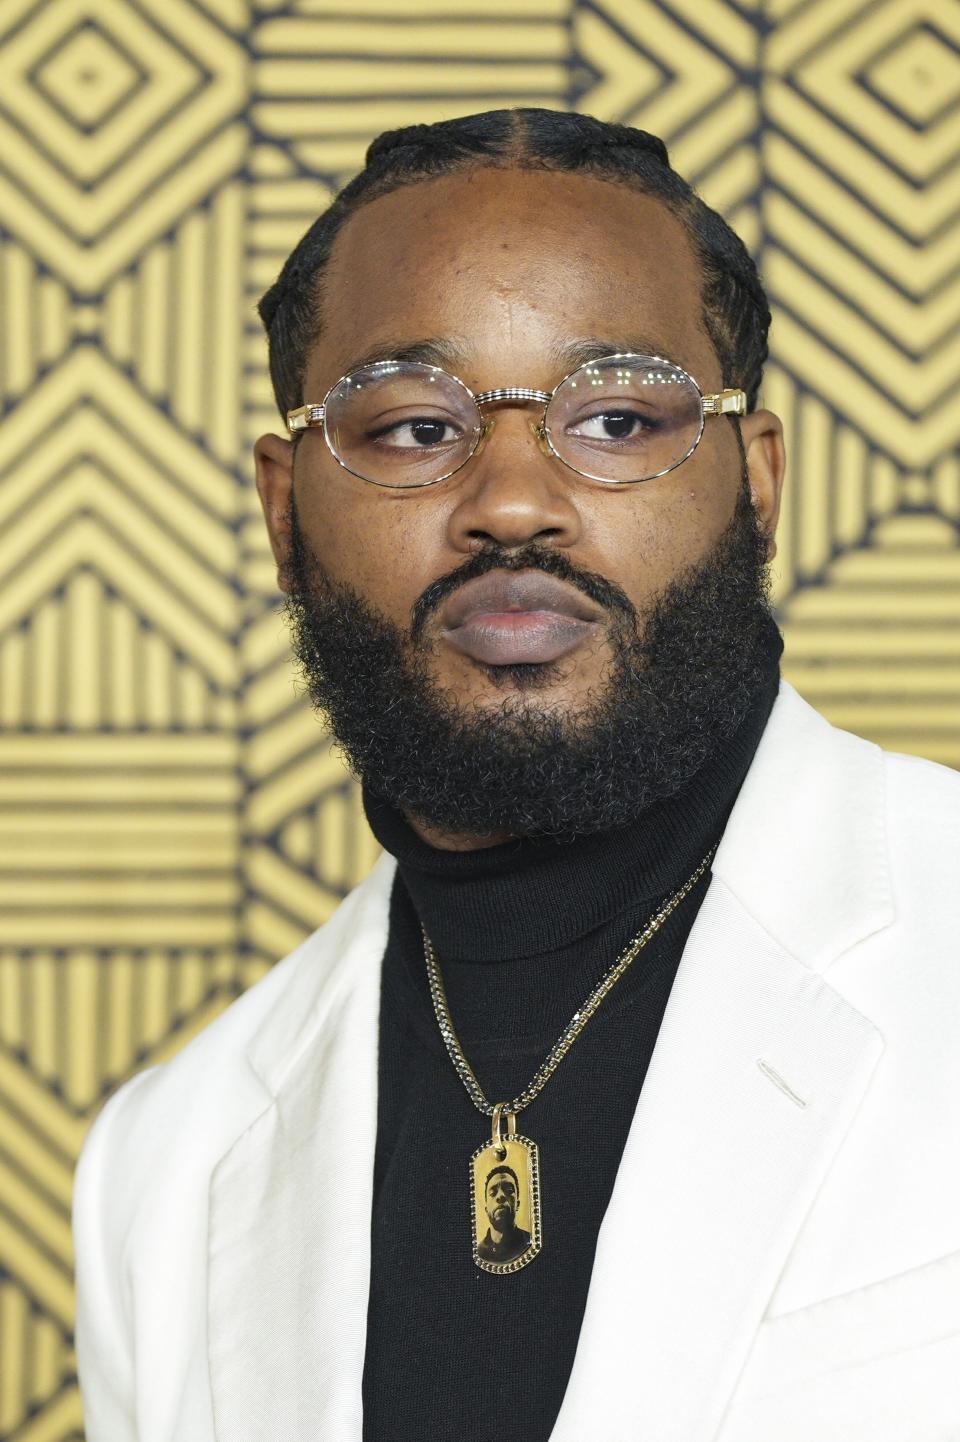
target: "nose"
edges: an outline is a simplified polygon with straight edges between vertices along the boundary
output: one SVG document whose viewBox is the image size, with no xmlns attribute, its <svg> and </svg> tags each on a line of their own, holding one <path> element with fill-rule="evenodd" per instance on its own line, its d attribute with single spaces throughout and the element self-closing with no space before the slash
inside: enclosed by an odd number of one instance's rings
<svg viewBox="0 0 960 1442">
<path fill-rule="evenodd" d="M 545 450 L 538 438 L 539 415 L 534 420 L 528 408 L 511 406 L 486 417 L 490 426 L 485 443 L 466 465 L 458 478 L 457 502 L 449 518 L 450 541 L 456 548 L 470 553 L 493 542 L 505 547 L 519 547 L 534 541 L 558 547 L 568 547 L 578 541 L 582 528 L 574 483 L 563 474 L 565 467 Z"/>
</svg>

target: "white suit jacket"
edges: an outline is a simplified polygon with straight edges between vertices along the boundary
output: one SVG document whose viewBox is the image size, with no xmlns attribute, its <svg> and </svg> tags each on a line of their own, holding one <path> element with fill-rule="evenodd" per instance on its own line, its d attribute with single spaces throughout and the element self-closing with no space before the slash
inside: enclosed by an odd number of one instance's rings
<svg viewBox="0 0 960 1442">
<path fill-rule="evenodd" d="M 712 882 L 685 949 L 600 1233 L 579 1347 L 552 1442 L 959 1442 L 960 1421 L 960 775 L 836 731 L 784 685 L 714 861 Z M 359 1442 L 370 1245 L 379 983 L 394 862 L 384 857 L 330 920 L 169 1063 L 136 1077 L 105 1107 L 82 1153 L 75 1192 L 79 1365 L 90 1442 Z"/>
</svg>

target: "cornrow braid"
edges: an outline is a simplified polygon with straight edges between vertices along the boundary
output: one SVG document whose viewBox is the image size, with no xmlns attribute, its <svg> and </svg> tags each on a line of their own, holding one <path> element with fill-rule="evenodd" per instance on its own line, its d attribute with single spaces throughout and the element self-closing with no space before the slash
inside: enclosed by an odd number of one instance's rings
<svg viewBox="0 0 960 1442">
<path fill-rule="evenodd" d="M 438 123 L 413 125 L 381 134 L 368 147 L 364 167 L 308 229 L 259 303 L 258 311 L 267 332 L 271 380 L 281 414 L 303 403 L 303 378 L 309 352 L 321 329 L 324 272 L 337 235 L 348 218 L 364 204 L 406 185 L 477 167 L 535 169 L 579 172 L 631 186 L 663 202 L 685 225 L 704 273 L 701 299 L 704 325 L 720 361 L 724 386 L 742 387 L 754 407 L 768 353 L 769 305 L 754 263 L 742 241 L 719 214 L 706 205 L 670 165 L 667 146 L 649 132 L 576 113 L 520 108 L 485 112 Z"/>
</svg>

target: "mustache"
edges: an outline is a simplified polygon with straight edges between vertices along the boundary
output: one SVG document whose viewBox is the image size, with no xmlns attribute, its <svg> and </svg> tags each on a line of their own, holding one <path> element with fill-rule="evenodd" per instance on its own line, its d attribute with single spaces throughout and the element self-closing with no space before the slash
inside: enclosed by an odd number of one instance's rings
<svg viewBox="0 0 960 1442">
<path fill-rule="evenodd" d="M 636 609 L 622 588 L 596 573 L 575 565 L 561 552 L 531 542 L 518 549 L 507 549 L 494 543 L 485 547 L 453 570 L 430 584 L 416 600 L 412 609 L 411 639 L 415 645 L 421 643 L 427 623 L 449 597 L 463 585 L 494 570 L 518 571 L 523 570 L 539 570 L 578 589 L 593 602 L 610 611 L 619 624 L 637 628 L 638 620 Z"/>
</svg>

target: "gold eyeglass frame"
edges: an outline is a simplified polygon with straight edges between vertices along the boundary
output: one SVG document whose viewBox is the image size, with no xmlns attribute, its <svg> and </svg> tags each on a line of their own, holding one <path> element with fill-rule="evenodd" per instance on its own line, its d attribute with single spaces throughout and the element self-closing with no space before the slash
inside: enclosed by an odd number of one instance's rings
<svg viewBox="0 0 960 1442">
<path fill-rule="evenodd" d="M 616 352 L 582 363 L 561 379 L 551 392 L 527 387 L 500 387 L 475 394 L 459 377 L 439 366 L 423 365 L 423 369 L 441 374 L 457 383 L 468 395 L 479 412 L 481 406 L 502 403 L 517 404 L 538 403 L 544 406 L 540 422 L 530 424 L 540 446 L 575 474 L 606 485 L 627 486 L 658 478 L 677 468 L 694 452 L 702 437 L 706 418 L 712 415 L 746 415 L 748 395 L 741 389 L 726 389 L 714 394 L 704 395 L 695 379 L 677 363 L 660 356 Z M 578 470 L 555 449 L 546 422 L 547 409 L 559 389 L 578 371 L 610 362 L 628 360 L 668 366 L 692 384 L 700 399 L 701 417 L 696 436 L 686 453 L 670 465 L 648 476 L 620 481 Z M 464 459 L 449 471 L 431 480 L 399 484 L 378 481 L 352 470 L 334 450 L 326 431 L 325 416 L 330 397 L 340 385 L 358 370 L 368 370 L 380 366 L 412 364 L 387 357 L 346 373 L 331 385 L 320 404 L 308 403 L 286 412 L 286 425 L 293 436 L 312 428 L 322 428 L 325 443 L 333 459 L 349 474 L 383 489 L 398 490 L 420 489 L 437 484 L 455 474 L 482 450 L 495 422 L 480 415 L 481 425 L 475 429 L 476 441 Z"/>
</svg>

